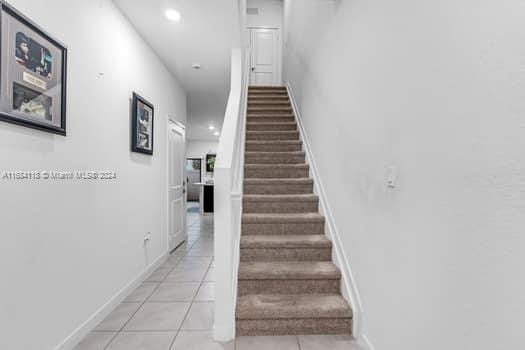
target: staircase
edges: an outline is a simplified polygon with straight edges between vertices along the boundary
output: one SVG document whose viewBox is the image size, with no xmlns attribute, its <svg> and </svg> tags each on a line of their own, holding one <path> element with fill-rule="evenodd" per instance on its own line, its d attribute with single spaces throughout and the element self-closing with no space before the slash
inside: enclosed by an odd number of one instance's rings
<svg viewBox="0 0 525 350">
<path fill-rule="evenodd" d="M 238 336 L 251 335 L 336 334 L 351 334 L 352 311 L 340 293 L 341 273 L 331 260 L 331 243 L 324 235 L 325 218 L 319 214 L 319 199 L 313 192 L 313 180 L 309 178 L 309 167 L 306 161 L 293 112 L 286 88 L 282 87 L 249 87 L 245 156 L 245 170 L 240 261 L 238 276 L 238 296 L 236 314 L 236 332 Z"/>
</svg>

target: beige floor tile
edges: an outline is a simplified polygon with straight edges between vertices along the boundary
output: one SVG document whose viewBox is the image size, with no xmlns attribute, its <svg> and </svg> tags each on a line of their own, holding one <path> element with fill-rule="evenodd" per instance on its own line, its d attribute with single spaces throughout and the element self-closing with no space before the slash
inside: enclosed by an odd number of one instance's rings
<svg viewBox="0 0 525 350">
<path fill-rule="evenodd" d="M 146 282 L 142 284 L 125 299 L 124 302 L 142 302 L 146 300 L 153 292 L 157 287 L 159 283 L 150 282 Z"/>
<path fill-rule="evenodd" d="M 187 315 L 181 328 L 181 330 L 211 330 L 213 326 L 213 322 L 214 302 L 194 302 L 191 307 Z"/>
<path fill-rule="evenodd" d="M 141 303 L 122 303 L 117 306 L 95 329 L 97 331 L 119 331 L 140 307 Z"/>
<path fill-rule="evenodd" d="M 208 268 L 212 260 L 212 257 L 197 257 L 186 255 L 180 262 L 178 266 L 176 267 L 204 267 Z"/>
<path fill-rule="evenodd" d="M 214 341 L 212 336 L 212 332 L 208 331 L 180 331 L 177 336 L 171 350 L 234 350 L 234 342 L 224 343 L 219 343 Z"/>
<path fill-rule="evenodd" d="M 155 303 L 146 302 L 142 306 L 136 313 L 132 319 L 125 326 L 124 330 L 129 331 L 175 331 L 179 329 L 190 305 L 190 303 L 182 302 L 172 302 L 168 303 L 160 302 L 153 302 Z"/>
<path fill-rule="evenodd" d="M 298 336 L 300 346 L 301 350 L 316 350 L 320 349 L 341 350 L 358 350 L 360 349 L 350 336 L 338 335 L 305 335 L 303 336 Z"/>
<path fill-rule="evenodd" d="M 298 343 L 297 337 L 293 336 L 275 336 L 273 337 L 240 337 L 236 339 L 236 350 L 300 350 Z M 325 350 L 323 347 L 316 350 Z M 325 349 L 328 350 L 333 350 L 331 349 Z"/>
<path fill-rule="evenodd" d="M 171 255 L 161 267 L 172 268 L 178 265 L 179 263 L 183 258 L 185 253 L 180 253 L 182 254 L 172 256 Z"/>
<path fill-rule="evenodd" d="M 150 276 L 146 281 L 147 282 L 162 282 L 172 269 L 172 267 L 166 266 L 163 265 L 153 272 Z"/>
<path fill-rule="evenodd" d="M 106 349 L 108 350 L 165 350 L 169 349 L 176 335 L 176 332 L 120 332 Z"/>
<path fill-rule="evenodd" d="M 207 273 L 204 279 L 204 281 L 209 282 L 215 282 L 215 272 L 214 274 L 215 269 L 214 268 L 210 268 Z"/>
<path fill-rule="evenodd" d="M 104 349 L 114 337 L 116 334 L 116 332 L 91 332 L 72 350 L 104 350 Z"/>
<path fill-rule="evenodd" d="M 172 271 L 166 278 L 165 282 L 201 282 L 203 279 L 207 271 L 207 267 L 195 267 L 197 268 L 192 267 L 180 268 L 178 267 Z"/>
<path fill-rule="evenodd" d="M 200 286 L 199 290 L 195 299 L 195 301 L 215 301 L 215 282 L 205 282 Z"/>
<path fill-rule="evenodd" d="M 197 248 L 193 248 L 188 251 L 187 256 L 192 257 L 212 257 L 214 254 L 213 249 Z"/>
<path fill-rule="evenodd" d="M 151 296 L 147 301 L 188 301 L 192 302 L 195 297 L 199 288 L 200 284 L 199 282 L 179 282 L 171 283 L 165 282 L 160 285 Z"/>
</svg>

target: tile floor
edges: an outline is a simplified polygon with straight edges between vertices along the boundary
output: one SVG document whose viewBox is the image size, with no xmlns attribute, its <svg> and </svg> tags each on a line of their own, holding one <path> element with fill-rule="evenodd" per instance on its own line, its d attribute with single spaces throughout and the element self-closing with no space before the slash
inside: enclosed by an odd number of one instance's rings
<svg viewBox="0 0 525 350">
<path fill-rule="evenodd" d="M 348 336 L 302 336 L 264 337 L 242 337 L 231 343 L 217 343 L 212 340 L 214 294 L 213 239 L 213 216 L 202 216 L 197 212 L 188 212 L 187 217 L 188 240 L 174 251 L 165 263 L 160 267 L 84 339 L 74 350 L 267 350 L 319 350 L 323 349 L 338 350 L 359 350 Z M 188 208 L 194 207 L 197 203 L 188 203 Z"/>
</svg>

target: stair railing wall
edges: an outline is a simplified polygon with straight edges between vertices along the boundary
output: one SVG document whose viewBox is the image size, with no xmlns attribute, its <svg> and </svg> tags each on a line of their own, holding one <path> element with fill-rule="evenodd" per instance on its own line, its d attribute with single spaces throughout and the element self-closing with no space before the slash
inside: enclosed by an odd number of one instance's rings
<svg viewBox="0 0 525 350">
<path fill-rule="evenodd" d="M 231 63 L 231 77 L 230 92 L 219 142 L 214 172 L 214 258 L 216 282 L 215 287 L 215 312 L 213 334 L 216 341 L 229 341 L 235 338 L 235 311 L 237 295 L 237 274 L 239 263 L 239 256 L 241 227 L 243 178 L 244 172 L 244 157 L 247 99 L 249 79 L 249 50 L 237 48 L 232 50 Z"/>
<path fill-rule="evenodd" d="M 368 339 L 363 338 L 362 327 L 364 313 L 360 297 L 355 278 L 350 267 L 349 258 L 344 251 L 340 233 L 337 227 L 330 207 L 313 153 L 308 135 L 304 126 L 300 111 L 293 93 L 291 85 L 287 82 L 287 89 L 293 110 L 296 117 L 301 139 L 303 143 L 307 161 L 310 166 L 310 174 L 314 181 L 314 191 L 319 197 L 320 212 L 325 216 L 326 224 L 326 235 L 332 241 L 333 247 L 333 261 L 338 266 L 341 271 L 342 277 L 342 287 L 341 292 L 350 305 L 353 311 L 353 318 L 352 335 L 357 339 L 364 349 L 371 349 L 373 348 L 369 343 Z"/>
</svg>

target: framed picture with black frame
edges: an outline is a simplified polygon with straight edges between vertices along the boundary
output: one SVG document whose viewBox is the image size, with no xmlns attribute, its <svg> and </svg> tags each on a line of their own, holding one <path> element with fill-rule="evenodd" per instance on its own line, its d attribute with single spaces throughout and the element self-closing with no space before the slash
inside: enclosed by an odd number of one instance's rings
<svg viewBox="0 0 525 350">
<path fill-rule="evenodd" d="M 151 155 L 153 154 L 154 138 L 154 106 L 138 94 L 134 92 L 132 100 L 131 133 L 131 151 Z"/>
<path fill-rule="evenodd" d="M 214 170 L 215 162 L 216 158 L 216 154 L 207 154 L 206 157 L 206 171 L 210 173 L 215 171 Z"/>
<path fill-rule="evenodd" d="M 61 43 L 28 18 L 4 1 L 0 0 L 0 120 L 11 123 L 48 132 L 66 136 L 67 49 L 65 45 Z"/>
</svg>

